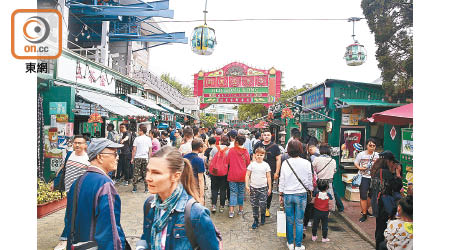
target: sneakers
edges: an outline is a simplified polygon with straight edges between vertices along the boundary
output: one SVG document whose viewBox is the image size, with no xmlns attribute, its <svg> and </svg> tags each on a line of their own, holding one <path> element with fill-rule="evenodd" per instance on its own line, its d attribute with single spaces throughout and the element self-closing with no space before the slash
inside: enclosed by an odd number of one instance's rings
<svg viewBox="0 0 450 250">
<path fill-rule="evenodd" d="M 361 218 L 358 220 L 361 222 L 363 222 L 367 220 L 367 214 L 363 214 Z"/>
<path fill-rule="evenodd" d="M 129 185 L 128 181 L 123 181 L 122 184 L 124 186 L 128 186 Z"/>
<path fill-rule="evenodd" d="M 217 210 L 217 209 L 216 205 L 212 205 L 212 207 L 211 211 L 215 213 Z"/>
<path fill-rule="evenodd" d="M 233 212 L 229 212 L 229 218 L 233 218 L 234 216 L 234 210 Z"/>
<path fill-rule="evenodd" d="M 256 217 L 255 216 L 254 221 L 252 225 L 252 229 L 256 229 L 259 225 L 258 224 L 258 218 Z"/>
<path fill-rule="evenodd" d="M 370 217 L 374 217 L 368 210 L 367 212 L 367 216 Z"/>
<path fill-rule="evenodd" d="M 312 236 L 312 241 L 316 242 L 315 241 L 317 240 L 317 236 Z"/>
<path fill-rule="evenodd" d="M 307 227 L 312 227 L 312 222 L 310 220 L 307 225 Z"/>
<path fill-rule="evenodd" d="M 224 206 L 220 206 L 219 211 L 221 213 L 225 212 L 224 211 Z"/>
<path fill-rule="evenodd" d="M 289 250 L 294 250 L 294 244 L 289 244 L 287 241 L 286 243 Z"/>
<path fill-rule="evenodd" d="M 239 216 L 242 216 L 244 212 L 243 210 L 239 210 L 238 213 Z"/>
<path fill-rule="evenodd" d="M 66 250 L 67 242 L 66 240 L 63 240 L 59 242 L 58 245 L 55 246 L 54 250 Z"/>
<path fill-rule="evenodd" d="M 325 242 L 323 243 L 328 242 L 331 240 L 328 238 L 322 238 L 322 242 Z"/>
<path fill-rule="evenodd" d="M 261 214 L 261 220 L 260 224 L 261 226 L 265 224 L 265 214 L 263 214 L 265 213 Z"/>
<path fill-rule="evenodd" d="M 269 209 L 266 209 L 265 215 L 266 217 L 270 217 L 270 214 Z"/>
<path fill-rule="evenodd" d="M 149 193 L 148 189 L 146 188 L 144 192 L 145 193 Z"/>
<path fill-rule="evenodd" d="M 304 245 L 303 245 L 299 247 L 295 247 L 295 250 L 305 250 L 306 249 Z"/>
</svg>

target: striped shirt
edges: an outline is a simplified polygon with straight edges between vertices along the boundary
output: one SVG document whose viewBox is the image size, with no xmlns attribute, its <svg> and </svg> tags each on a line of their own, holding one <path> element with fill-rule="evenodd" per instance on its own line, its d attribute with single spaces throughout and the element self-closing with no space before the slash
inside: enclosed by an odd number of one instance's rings
<svg viewBox="0 0 450 250">
<path fill-rule="evenodd" d="M 87 168 L 90 164 L 88 160 L 88 155 L 84 151 L 83 155 L 79 156 L 74 152 L 69 157 L 66 164 L 65 184 L 65 188 L 66 192 L 69 192 L 71 186 L 75 180 L 86 172 Z"/>
</svg>

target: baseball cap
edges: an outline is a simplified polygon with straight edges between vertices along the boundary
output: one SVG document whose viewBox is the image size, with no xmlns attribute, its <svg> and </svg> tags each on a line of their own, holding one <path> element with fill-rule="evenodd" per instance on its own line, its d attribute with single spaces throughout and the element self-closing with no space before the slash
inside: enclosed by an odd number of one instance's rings
<svg viewBox="0 0 450 250">
<path fill-rule="evenodd" d="M 391 151 L 387 150 L 385 151 L 384 151 L 379 154 L 379 158 L 384 159 L 391 160 L 396 163 L 399 163 L 399 161 L 395 159 L 395 157 Z"/>
<path fill-rule="evenodd" d="M 217 128 L 216 130 L 216 134 L 219 135 L 220 135 L 224 132 L 223 131 L 221 128 Z"/>
<path fill-rule="evenodd" d="M 234 129 L 233 129 L 229 132 L 228 136 L 233 137 L 233 138 L 237 136 L 237 131 Z"/>
<path fill-rule="evenodd" d="M 87 149 L 87 153 L 89 158 L 89 161 L 91 161 L 101 152 L 106 148 L 120 148 L 124 146 L 121 144 L 115 143 L 112 141 L 108 139 L 104 138 L 95 138 L 93 139 L 92 139 Z"/>
</svg>

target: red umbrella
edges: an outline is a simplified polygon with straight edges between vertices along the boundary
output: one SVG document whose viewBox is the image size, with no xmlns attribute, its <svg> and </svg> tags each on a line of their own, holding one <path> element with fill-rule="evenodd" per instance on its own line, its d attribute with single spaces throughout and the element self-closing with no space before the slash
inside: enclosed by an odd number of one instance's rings
<svg viewBox="0 0 450 250">
<path fill-rule="evenodd" d="M 371 122 L 379 122 L 386 123 L 394 125 L 405 125 L 413 123 L 413 103 L 405 105 L 396 108 L 373 114 L 372 117 L 365 119 Z"/>
</svg>

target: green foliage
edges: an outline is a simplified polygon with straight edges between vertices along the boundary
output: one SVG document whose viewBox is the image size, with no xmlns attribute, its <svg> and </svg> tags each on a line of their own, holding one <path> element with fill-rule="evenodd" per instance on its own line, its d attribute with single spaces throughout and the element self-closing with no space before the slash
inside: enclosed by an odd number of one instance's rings
<svg viewBox="0 0 450 250">
<path fill-rule="evenodd" d="M 208 115 L 201 113 L 199 117 L 203 127 L 207 127 L 209 128 L 214 127 L 214 126 L 217 122 L 217 118 L 216 116 Z"/>
<path fill-rule="evenodd" d="M 175 88 L 179 91 L 185 96 L 193 96 L 193 90 L 191 87 L 187 86 L 184 85 L 175 80 L 175 78 L 171 77 L 169 73 L 163 73 L 160 78 Z"/>
<path fill-rule="evenodd" d="M 280 98 L 280 102 L 282 103 L 286 103 L 288 99 L 289 99 L 312 87 L 312 84 L 304 84 L 301 88 L 297 89 L 295 86 L 291 88 L 286 90 L 282 89 Z M 295 100 L 290 100 L 293 101 Z"/>
<path fill-rule="evenodd" d="M 239 120 L 244 121 L 252 120 L 263 116 L 267 115 L 268 109 L 262 104 L 240 104 L 238 108 L 238 116 Z"/>
<path fill-rule="evenodd" d="M 383 86 L 387 93 L 400 94 L 406 90 L 412 88 L 413 80 L 413 0 L 362 0 L 361 5 L 362 9 L 371 31 L 375 36 L 375 42 L 378 47 L 376 53 L 376 57 L 378 61 L 378 67 L 382 70 Z"/>
</svg>

